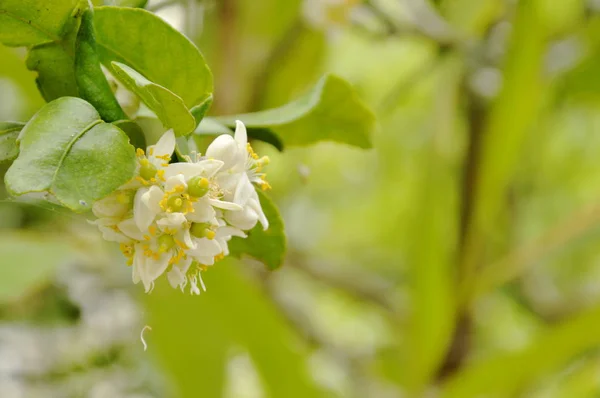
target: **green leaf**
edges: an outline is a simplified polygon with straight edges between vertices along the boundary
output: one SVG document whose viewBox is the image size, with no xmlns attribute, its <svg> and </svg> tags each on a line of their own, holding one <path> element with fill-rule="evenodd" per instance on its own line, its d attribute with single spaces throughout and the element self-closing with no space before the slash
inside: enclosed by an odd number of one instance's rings
<svg viewBox="0 0 600 398">
<path fill-rule="evenodd" d="M 263 382 L 266 397 L 304 398 L 308 397 L 315 398 L 327 396 L 311 379 L 307 371 L 306 348 L 298 345 L 298 336 L 265 292 L 245 277 L 237 261 L 229 259 L 221 261 L 202 275 L 209 292 L 193 300 L 188 295 L 170 287 L 162 277 L 151 294 L 143 296 L 143 300 L 152 330 L 146 332 L 145 337 L 148 344 L 148 354 L 157 356 L 157 364 L 177 382 L 179 397 L 198 397 L 198 385 L 202 386 L 202 397 L 226 397 L 223 391 L 227 381 L 225 376 L 226 364 L 232 348 L 236 347 L 248 352 Z"/>
<path fill-rule="evenodd" d="M 78 96 L 79 92 L 75 78 L 74 64 L 75 50 L 75 43 L 80 21 L 81 10 L 78 8 L 73 11 L 73 16 L 63 28 L 63 35 L 59 40 L 45 43 L 31 47 L 26 61 L 27 69 L 38 72 L 36 80 L 38 88 L 44 99 L 48 102 L 63 96 Z"/>
<path fill-rule="evenodd" d="M 101 4 L 106 5 L 110 5 L 114 6 L 125 7 L 144 8 L 148 1 L 146 0 L 105 0 L 101 2 Z"/>
<path fill-rule="evenodd" d="M 9 193 L 16 196 L 37 192 L 49 193 L 65 206 L 76 211 L 86 210 L 95 201 L 109 194 L 132 177 L 135 169 L 135 153 L 126 136 L 121 130 L 113 125 L 102 122 L 98 113 L 89 103 L 77 98 L 63 97 L 47 104 L 24 127 L 19 138 L 20 153 L 5 175 L 5 182 Z"/>
<path fill-rule="evenodd" d="M 46 0 L 42 2 L 38 0 L 1 0 L 0 5 L 0 42 L 10 46 L 31 46 L 60 40 L 63 35 L 65 26 L 69 23 L 71 19 L 77 17 L 76 8 L 80 0 Z"/>
<path fill-rule="evenodd" d="M 551 371 L 567 365 L 579 355 L 597 348 L 600 343 L 600 306 L 591 309 L 572 318 L 555 327 L 538 337 L 528 346 L 518 351 L 493 357 L 487 360 L 474 361 L 470 363 L 448 380 L 442 387 L 440 397 L 445 398 L 460 398 L 477 397 L 492 393 L 496 396 L 514 396 L 520 388 Z"/>
<path fill-rule="evenodd" d="M 24 125 L 23 123 L 13 122 L 0 122 L 0 162 L 9 161 L 13 160 L 17 157 L 19 150 L 16 141 L 19 134 Z"/>
<path fill-rule="evenodd" d="M 190 112 L 194 117 L 196 121 L 196 125 L 200 124 L 200 123 L 210 108 L 213 102 L 213 95 L 211 94 L 198 105 L 190 109 Z"/>
<path fill-rule="evenodd" d="M 50 239 L 37 235 L 11 232 L 0 235 L 0 268 L 2 272 L 2 278 L 0 278 L 0 301 L 4 302 L 17 299 L 28 291 L 45 282 L 60 265 L 65 263 L 73 254 L 73 250 L 64 239 Z"/>
<path fill-rule="evenodd" d="M 174 93 L 163 87 L 150 81 L 130 67 L 124 64 L 117 62 L 111 62 L 113 74 L 125 85 L 125 87 L 137 95 L 156 115 L 167 129 L 172 128 L 177 136 L 185 135 L 193 131 L 196 126 L 194 116 L 190 113 L 182 99 Z"/>
<path fill-rule="evenodd" d="M 247 254 L 262 262 L 271 270 L 276 269 L 282 265 L 286 249 L 286 239 L 283 221 L 277 208 L 270 198 L 258 190 L 258 193 L 262 208 L 269 222 L 269 228 L 265 231 L 259 223 L 253 229 L 248 232 L 248 237 L 244 239 L 237 237 L 232 238 L 229 247 L 231 253 L 235 256 L 239 257 L 243 254 Z"/>
<path fill-rule="evenodd" d="M 129 138 L 131 144 L 136 148 L 141 148 L 145 150 L 147 147 L 143 129 L 134 121 L 130 120 L 121 120 L 112 123 L 125 132 Z"/>
<path fill-rule="evenodd" d="M 371 148 L 371 136 L 375 126 L 375 118 L 372 112 L 364 105 L 348 82 L 334 75 L 326 75 L 319 81 L 315 87 L 302 97 L 281 107 L 254 113 L 217 117 L 216 120 L 228 126 L 235 127 L 235 121 L 239 119 L 246 124 L 250 137 L 271 143 L 280 149 L 284 146 L 305 146 L 321 141 L 334 141 L 348 144 L 363 148 Z"/>
<path fill-rule="evenodd" d="M 406 351 L 402 357 L 405 365 L 401 374 L 405 388 L 419 397 L 439 369 L 448 350 L 454 328 L 456 307 L 454 296 L 454 267 L 456 237 L 447 232 L 458 229 L 458 224 L 455 213 L 447 211 L 456 203 L 458 195 L 454 165 L 456 160 L 447 149 L 460 134 L 456 131 L 454 122 L 460 111 L 460 89 L 463 76 L 463 61 L 456 56 L 450 55 L 439 60 L 440 74 L 436 76 L 439 84 L 444 84 L 444 92 L 437 93 L 431 110 L 433 127 L 423 148 L 418 185 L 414 192 L 414 208 L 411 219 L 402 221 L 410 223 L 412 233 L 420 238 L 410 246 L 407 258 L 411 265 L 407 273 L 410 279 L 408 292 L 412 308 L 410 322 L 404 342 Z"/>
<path fill-rule="evenodd" d="M 182 98 L 187 107 L 192 107 L 201 103 L 213 90 L 213 82 L 212 75 L 201 53 L 193 43 L 159 17 L 143 9 L 111 7 L 96 7 L 94 18 L 98 51 L 102 63 L 113 72 L 111 62 L 116 61 L 126 64 L 156 84 L 164 87 Z"/>
<path fill-rule="evenodd" d="M 194 132 L 194 134 L 199 135 L 213 135 L 228 134 L 233 135 L 233 130 L 218 121 L 212 117 L 205 117 L 197 127 Z"/>
<path fill-rule="evenodd" d="M 36 81 L 38 88 L 44 99 L 48 102 L 63 96 L 78 96 L 78 90 L 74 74 L 74 60 L 72 55 L 72 43 L 68 42 L 56 42 L 39 45 L 31 49 L 28 55 L 26 63 L 28 69 L 39 73 Z"/>
<path fill-rule="evenodd" d="M 81 23 L 77 36 L 74 68 L 75 72 L 75 77 L 79 91 L 79 96 L 93 105 L 103 119 L 108 122 L 127 119 L 127 116 L 120 106 L 101 68 L 99 58 L 97 54 L 93 23 L 93 11 L 90 9 L 84 11 L 82 16 Z"/>
</svg>

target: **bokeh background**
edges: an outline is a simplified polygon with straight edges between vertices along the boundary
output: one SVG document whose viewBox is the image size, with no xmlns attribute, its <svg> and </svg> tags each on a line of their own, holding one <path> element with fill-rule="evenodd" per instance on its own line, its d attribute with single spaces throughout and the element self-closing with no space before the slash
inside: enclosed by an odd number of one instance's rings
<svg viewBox="0 0 600 398">
<path fill-rule="evenodd" d="M 105 243 L 85 218 L 43 203 L 18 203 L 0 190 L 0 397 L 216 397 L 238 398 L 271 397 L 600 397 L 600 41 L 600 2 L 593 0 L 161 0 L 144 4 L 191 38 L 203 52 L 215 75 L 214 116 L 276 107 L 303 93 L 326 71 L 347 78 L 376 115 L 379 124 L 371 151 L 329 143 L 279 152 L 266 144 L 256 143 L 257 152 L 271 156 L 268 178 L 286 223 L 289 250 L 283 268 L 271 273 L 253 259 L 223 261 L 206 273 L 207 293 L 195 298 L 159 284 L 150 296 L 131 283 L 130 272 L 115 246 Z M 0 120 L 27 121 L 43 103 L 24 61 L 25 51 L 0 46 Z M 144 1 L 107 0 L 105 4 L 140 6 Z M 147 351 L 139 338 L 143 327 Z"/>
</svg>

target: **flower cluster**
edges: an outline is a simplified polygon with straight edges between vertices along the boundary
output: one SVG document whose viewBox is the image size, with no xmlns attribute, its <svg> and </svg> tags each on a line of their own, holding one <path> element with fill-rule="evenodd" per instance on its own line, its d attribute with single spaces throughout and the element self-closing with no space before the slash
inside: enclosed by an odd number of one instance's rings
<svg viewBox="0 0 600 398">
<path fill-rule="evenodd" d="M 137 151 L 138 164 L 135 177 L 111 195 L 94 203 L 93 212 L 98 218 L 95 222 L 106 240 L 118 242 L 128 264 L 132 266 L 133 283 L 143 282 L 146 293 L 151 291 L 157 278 L 165 272 L 171 285 L 183 289 L 189 284 L 192 295 L 201 293 L 198 284 L 205 290 L 200 273 L 220 259 L 229 254 L 228 242 L 233 236 L 246 237 L 246 232 L 260 222 L 264 229 L 268 228 L 268 222 L 263 212 L 254 184 L 264 189 L 269 188 L 260 169 L 269 162 L 267 157 L 259 158 L 248 143 L 246 129 L 242 122 L 238 121 L 234 137 L 227 135 L 218 136 L 207 149 L 205 156 L 187 157 L 187 162 L 171 163 L 171 156 L 175 147 L 175 136 L 171 130 L 167 131 L 155 145 Z"/>
</svg>

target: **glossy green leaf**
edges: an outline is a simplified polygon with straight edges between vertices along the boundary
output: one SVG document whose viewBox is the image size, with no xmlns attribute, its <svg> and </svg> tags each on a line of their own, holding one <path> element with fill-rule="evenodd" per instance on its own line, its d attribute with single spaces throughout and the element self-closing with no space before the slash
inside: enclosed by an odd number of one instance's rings
<svg viewBox="0 0 600 398">
<path fill-rule="evenodd" d="M 38 88 L 44 99 L 48 102 L 63 96 L 78 96 L 79 92 L 75 78 L 74 64 L 75 58 L 75 46 L 76 38 L 80 22 L 81 10 L 79 7 L 73 11 L 72 16 L 64 26 L 62 36 L 56 41 L 48 42 L 37 45 L 31 48 L 28 54 L 26 62 L 27 68 L 38 73 L 36 80 Z"/>
<path fill-rule="evenodd" d="M 24 125 L 23 123 L 13 122 L 0 122 L 0 162 L 9 161 L 13 160 L 17 157 L 19 150 L 16 141 L 19 134 Z"/>
<path fill-rule="evenodd" d="M 248 237 L 244 239 L 235 236 L 231 241 L 229 247 L 232 254 L 239 257 L 243 254 L 247 254 L 264 263 L 267 268 L 273 270 L 281 266 L 283 262 L 286 249 L 286 239 L 283 221 L 277 208 L 270 198 L 263 193 L 259 191 L 259 196 L 262 208 L 269 222 L 269 229 L 263 230 L 262 225 L 258 224 L 248 232 Z"/>
<path fill-rule="evenodd" d="M 164 87 L 182 98 L 187 107 L 192 107 L 201 103 L 212 91 L 212 75 L 202 55 L 193 43 L 159 17 L 143 9 L 104 6 L 96 8 L 94 18 L 98 51 L 102 63 L 113 72 L 111 62 L 116 61 L 126 64 L 154 83 Z M 143 31 L 147 34 L 138 34 Z"/>
<path fill-rule="evenodd" d="M 28 55 L 26 63 L 28 69 L 39 72 L 36 81 L 39 90 L 45 100 L 49 102 L 62 96 L 78 96 L 78 91 L 74 73 L 74 63 L 72 43 L 66 42 L 54 42 L 40 45 L 31 49 Z"/>
<path fill-rule="evenodd" d="M 474 361 L 447 381 L 442 387 L 440 397 L 445 398 L 461 398 L 478 397 L 493 393 L 497 396 L 513 397 L 519 389 L 543 375 L 561 366 L 565 366 L 579 355 L 597 348 L 600 343 L 600 305 L 576 316 L 553 328 L 534 340 L 531 344 L 522 349 L 515 352 L 493 357 L 487 360 Z"/>
<path fill-rule="evenodd" d="M 0 268 L 2 272 L 2 278 L 0 278 L 0 301 L 15 300 L 35 287 L 45 282 L 60 265 L 65 263 L 73 254 L 73 250 L 64 239 L 50 239 L 46 236 L 13 232 L 0 234 Z"/>
<path fill-rule="evenodd" d="M 0 42 L 10 46 L 31 46 L 60 40 L 63 35 L 65 26 L 69 24 L 70 19 L 78 17 L 76 8 L 80 0 L 47 0 L 43 1 L 35 0 L 1 0 L 0 5 Z"/>
<path fill-rule="evenodd" d="M 96 44 L 93 23 L 93 11 L 90 9 L 84 11 L 81 20 L 81 24 L 77 36 L 75 59 L 74 67 L 75 69 L 75 77 L 79 91 L 79 96 L 93 105 L 103 119 L 108 122 L 127 119 L 127 116 L 120 106 L 101 68 L 99 59 L 96 48 Z"/>
<path fill-rule="evenodd" d="M 176 135 L 180 136 L 192 132 L 196 126 L 194 116 L 190 113 L 182 99 L 174 93 L 163 87 L 150 81 L 130 67 L 124 64 L 117 62 L 111 62 L 113 74 L 125 85 L 125 87 L 137 95 L 156 115 L 167 129 L 173 129 Z"/>
<path fill-rule="evenodd" d="M 24 127 L 19 138 L 20 153 L 5 175 L 5 183 L 10 194 L 17 196 L 35 192 L 52 194 L 62 205 L 76 211 L 88 210 L 93 202 L 109 194 L 132 177 L 135 169 L 135 153 L 124 132 L 113 125 L 102 122 L 98 113 L 89 103 L 77 98 L 63 97 L 44 106 Z"/>
<path fill-rule="evenodd" d="M 254 113 L 217 117 L 217 121 L 233 127 L 238 119 L 246 124 L 250 137 L 268 142 L 279 148 L 287 146 L 305 146 L 321 141 L 334 141 L 365 148 L 371 148 L 371 136 L 375 127 L 375 118 L 373 114 L 358 97 L 351 85 L 343 79 L 333 75 L 326 75 L 319 81 L 315 87 L 302 97 L 281 107 Z"/>
</svg>

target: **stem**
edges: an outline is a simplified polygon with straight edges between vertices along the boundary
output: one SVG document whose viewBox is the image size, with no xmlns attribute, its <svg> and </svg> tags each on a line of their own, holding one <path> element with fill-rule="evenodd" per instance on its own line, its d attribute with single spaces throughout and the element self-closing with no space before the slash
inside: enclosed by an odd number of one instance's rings
<svg viewBox="0 0 600 398">
<path fill-rule="evenodd" d="M 279 67 L 280 61 L 286 57 L 294 47 L 297 40 L 300 36 L 304 28 L 301 18 L 297 18 L 288 28 L 284 33 L 280 39 L 275 45 L 266 58 L 255 78 L 251 90 L 251 97 L 249 100 L 248 111 L 256 111 L 260 109 L 262 104 L 270 75 L 273 71 Z"/>
<path fill-rule="evenodd" d="M 594 206 L 577 211 L 568 218 L 550 229 L 538 239 L 512 252 L 502 259 L 483 268 L 477 283 L 477 288 L 470 298 L 469 302 L 494 289 L 510 281 L 518 276 L 529 267 L 542 259 L 550 253 L 585 235 L 600 226 L 600 205 Z"/>
<path fill-rule="evenodd" d="M 217 36 L 219 50 L 216 70 L 215 77 L 215 101 L 212 107 L 215 114 L 222 114 L 235 113 L 236 103 L 240 85 L 238 81 L 239 74 L 237 70 L 239 65 L 238 48 L 236 40 L 236 28 L 237 12 L 235 0 L 221 0 L 218 4 L 218 32 Z"/>
<path fill-rule="evenodd" d="M 459 230 L 458 259 L 462 259 L 466 250 L 468 250 L 468 231 L 472 221 L 475 196 L 475 185 L 477 178 L 479 160 L 481 153 L 481 139 L 484 126 L 485 111 L 478 99 L 471 96 L 468 106 L 469 126 L 468 144 L 463 171 Z M 457 320 L 453 337 L 444 361 L 438 372 L 437 379 L 442 380 L 451 375 L 461 367 L 470 349 L 471 341 L 472 320 L 467 307 L 459 305 L 457 309 Z M 461 268 L 458 276 L 460 282 L 468 277 Z"/>
</svg>

